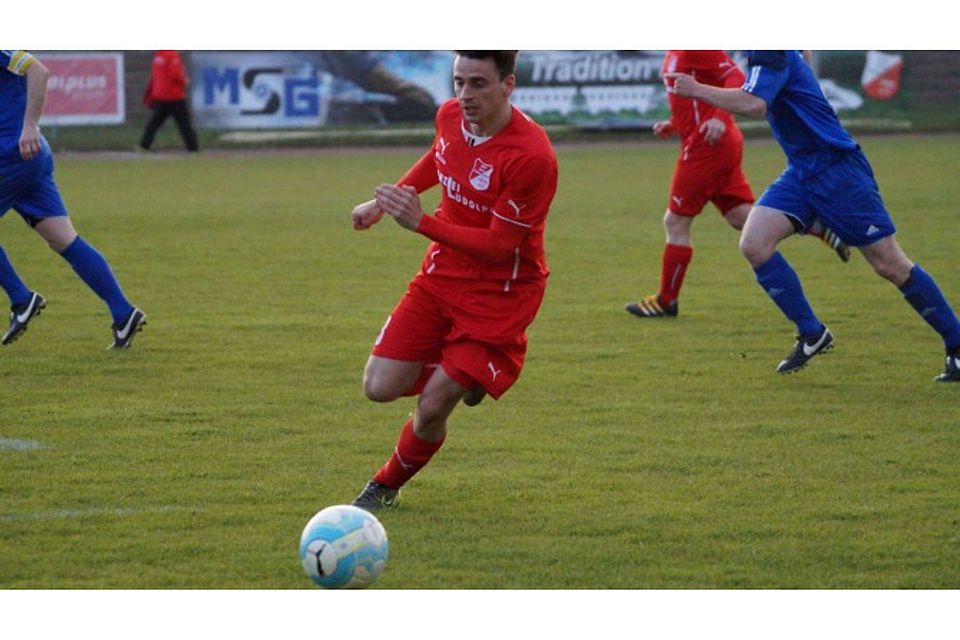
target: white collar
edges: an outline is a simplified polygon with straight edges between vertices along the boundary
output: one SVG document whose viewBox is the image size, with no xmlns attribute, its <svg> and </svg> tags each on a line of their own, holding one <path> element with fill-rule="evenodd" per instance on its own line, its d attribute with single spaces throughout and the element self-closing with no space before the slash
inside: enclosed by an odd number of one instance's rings
<svg viewBox="0 0 960 640">
<path fill-rule="evenodd" d="M 476 147 L 486 142 L 492 138 L 492 136 L 479 136 L 470 132 L 463 121 L 461 121 L 461 128 L 464 139 L 469 147 Z"/>
</svg>

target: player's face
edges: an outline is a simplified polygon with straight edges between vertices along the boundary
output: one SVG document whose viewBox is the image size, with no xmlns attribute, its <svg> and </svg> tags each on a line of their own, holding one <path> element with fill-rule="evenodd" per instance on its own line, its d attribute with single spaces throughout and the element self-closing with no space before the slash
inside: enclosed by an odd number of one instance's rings
<svg viewBox="0 0 960 640">
<path fill-rule="evenodd" d="M 509 98 L 513 91 L 516 80 L 513 73 L 501 81 L 493 59 L 473 59 L 458 55 L 454 62 L 454 89 L 466 121 L 483 129 L 485 125 L 496 121 L 503 116 L 505 110 L 509 110 Z"/>
</svg>

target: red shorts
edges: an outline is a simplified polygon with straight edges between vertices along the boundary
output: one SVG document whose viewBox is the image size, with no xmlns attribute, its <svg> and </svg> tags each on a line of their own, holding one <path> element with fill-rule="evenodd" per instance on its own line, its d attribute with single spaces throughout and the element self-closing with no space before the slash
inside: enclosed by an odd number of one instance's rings
<svg viewBox="0 0 960 640">
<path fill-rule="evenodd" d="M 740 204 L 752 204 L 755 200 L 751 189 L 741 168 L 742 145 L 711 148 L 698 147 L 686 154 L 682 153 L 677 161 L 672 183 L 668 209 L 679 215 L 692 217 L 700 214 L 708 201 L 713 202 L 723 215 Z"/>
<path fill-rule="evenodd" d="M 410 284 L 407 291 L 388 318 L 376 340 L 372 352 L 376 356 L 410 362 L 439 363 L 447 374 L 463 387 L 468 389 L 480 385 L 496 400 L 519 378 L 524 362 L 527 342 L 525 331 L 538 312 L 545 290 L 541 285 L 518 286 L 504 292 L 502 285 L 471 284 L 466 288 L 463 281 L 419 275 Z"/>
</svg>

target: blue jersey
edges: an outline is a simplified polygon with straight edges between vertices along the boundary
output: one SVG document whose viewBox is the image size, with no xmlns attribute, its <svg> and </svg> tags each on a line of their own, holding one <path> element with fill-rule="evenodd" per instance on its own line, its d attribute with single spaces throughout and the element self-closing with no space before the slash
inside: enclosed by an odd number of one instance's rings
<svg viewBox="0 0 960 640">
<path fill-rule="evenodd" d="M 27 87 L 24 75 L 35 59 L 28 53 L 21 51 L 0 50 L 0 159 L 12 156 L 19 157 L 19 141 L 22 130 L 26 104 Z"/>
<path fill-rule="evenodd" d="M 827 169 L 834 160 L 835 152 L 856 149 L 858 145 L 842 126 L 834 110 L 824 95 L 810 67 L 799 51 L 751 51 L 749 55 L 747 80 L 741 89 L 764 100 L 767 106 L 766 115 L 774 136 L 787 155 L 788 165 L 801 179 Z"/>
</svg>

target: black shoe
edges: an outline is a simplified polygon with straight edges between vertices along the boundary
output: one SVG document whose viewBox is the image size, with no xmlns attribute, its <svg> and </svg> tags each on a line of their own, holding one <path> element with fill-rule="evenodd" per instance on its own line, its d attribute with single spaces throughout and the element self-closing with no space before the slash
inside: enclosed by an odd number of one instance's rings
<svg viewBox="0 0 960 640">
<path fill-rule="evenodd" d="M 665 317 L 676 317 L 678 314 L 678 302 L 676 299 L 667 305 L 663 305 L 660 300 L 659 295 L 650 295 L 638 302 L 627 304 L 625 308 L 627 312 L 642 318 Z"/>
<path fill-rule="evenodd" d="M 392 489 L 374 480 L 370 480 L 361 493 L 352 503 L 352 505 L 363 509 L 369 512 L 374 512 L 383 509 L 395 508 L 399 503 L 399 489 Z"/>
<path fill-rule="evenodd" d="M 107 349 L 116 349 L 129 348 L 135 335 L 147 324 L 147 318 L 143 311 L 135 307 L 124 323 L 116 323 L 112 325 L 112 329 L 114 337 L 114 341 Z"/>
<path fill-rule="evenodd" d="M 960 382 L 960 348 L 951 354 L 946 355 L 945 371 L 934 378 L 934 381 L 939 382 Z"/>
<path fill-rule="evenodd" d="M 797 341 L 793 352 L 782 361 L 777 368 L 777 372 L 783 374 L 791 373 L 805 367 L 811 358 L 832 348 L 834 340 L 830 331 L 824 326 L 823 331 L 819 334 L 812 336 L 797 336 Z"/>
<path fill-rule="evenodd" d="M 486 396 L 486 391 L 482 386 L 478 386 L 467 391 L 467 392 L 463 397 L 463 402 L 466 406 L 471 407 L 475 406 L 481 403 Z"/>
<path fill-rule="evenodd" d="M 44 297 L 38 293 L 34 292 L 28 302 L 17 305 L 11 307 L 10 322 L 9 328 L 2 338 L 2 344 L 5 345 L 12 343 L 27 329 L 30 319 L 40 314 L 46 303 Z"/>
<path fill-rule="evenodd" d="M 826 228 L 821 239 L 828 247 L 832 249 L 843 262 L 849 262 L 851 254 L 850 248 L 837 236 L 835 232 L 828 228 Z"/>
</svg>

